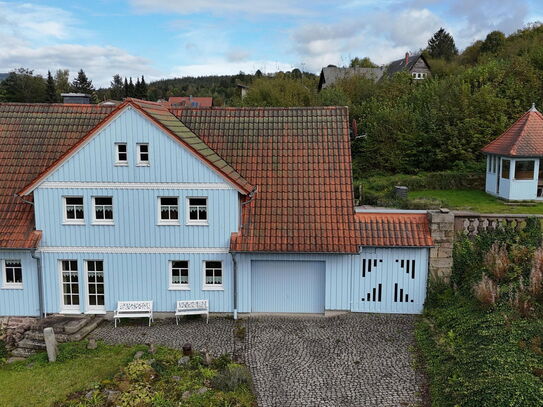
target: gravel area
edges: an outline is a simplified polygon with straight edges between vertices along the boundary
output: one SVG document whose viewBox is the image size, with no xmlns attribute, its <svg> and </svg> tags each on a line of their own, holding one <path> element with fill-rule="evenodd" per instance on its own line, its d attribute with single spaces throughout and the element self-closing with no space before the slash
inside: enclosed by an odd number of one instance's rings
<svg viewBox="0 0 543 407">
<path fill-rule="evenodd" d="M 416 316 L 377 314 L 352 314 L 329 317 L 255 316 L 242 320 L 246 330 L 242 344 L 234 340 L 234 321 L 226 318 L 210 318 L 209 326 L 202 320 L 183 321 L 178 327 L 173 320 L 158 321 L 151 327 L 123 323 L 116 330 L 111 322 L 105 323 L 91 335 L 96 338 L 115 343 L 154 343 L 178 348 L 187 342 L 192 343 L 195 349 L 206 348 L 215 355 L 226 352 L 233 353 L 235 347 L 252 372 L 259 407 L 316 406 L 394 407 L 405 406 L 419 406 L 423 404 L 421 396 L 424 377 L 414 370 L 411 348 L 414 343 L 413 333 Z"/>
</svg>

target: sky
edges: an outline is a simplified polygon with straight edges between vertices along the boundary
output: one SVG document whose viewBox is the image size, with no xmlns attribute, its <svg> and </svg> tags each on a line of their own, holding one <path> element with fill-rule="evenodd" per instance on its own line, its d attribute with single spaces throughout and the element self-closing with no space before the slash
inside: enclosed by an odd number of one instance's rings
<svg viewBox="0 0 543 407">
<path fill-rule="evenodd" d="M 145 74 L 147 82 L 163 78 L 220 74 L 254 73 L 258 69 L 265 73 L 296 68 L 317 73 L 328 64 L 345 65 L 354 57 L 369 57 L 378 64 L 384 64 L 425 47 L 431 35 L 442 26 L 452 34 L 460 50 L 495 29 L 509 34 L 530 23 L 543 21 L 543 1 L 537 0 L 237 0 L 108 0 L 9 1 L 0 0 L 0 73 L 20 67 L 31 69 L 40 74 L 46 74 L 48 70 L 69 69 L 72 76 L 82 67 L 97 87 L 107 86 L 114 74 L 134 77 Z"/>
</svg>

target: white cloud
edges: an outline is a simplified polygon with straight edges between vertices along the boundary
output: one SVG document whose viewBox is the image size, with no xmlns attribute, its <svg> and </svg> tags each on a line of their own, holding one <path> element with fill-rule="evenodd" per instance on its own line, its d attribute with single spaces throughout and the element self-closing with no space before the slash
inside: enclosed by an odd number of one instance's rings
<svg viewBox="0 0 543 407">
<path fill-rule="evenodd" d="M 270 73 L 280 71 L 286 71 L 291 70 L 294 68 L 291 64 L 271 61 L 256 61 L 230 62 L 220 59 L 212 60 L 205 63 L 189 65 L 178 66 L 174 68 L 170 76 L 175 77 L 194 76 L 194 77 L 210 75 L 233 75 L 238 74 L 241 70 L 245 73 L 253 73 L 259 69 L 264 73 Z"/>
<path fill-rule="evenodd" d="M 250 55 L 251 54 L 247 51 L 242 49 L 236 48 L 234 48 L 230 50 L 225 54 L 228 62 L 239 62 L 247 60 Z"/>
</svg>

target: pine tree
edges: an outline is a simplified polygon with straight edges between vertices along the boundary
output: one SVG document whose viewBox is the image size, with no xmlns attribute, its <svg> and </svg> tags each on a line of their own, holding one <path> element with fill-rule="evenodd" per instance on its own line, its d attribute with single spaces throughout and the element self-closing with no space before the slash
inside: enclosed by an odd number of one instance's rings
<svg viewBox="0 0 543 407">
<path fill-rule="evenodd" d="M 147 100 L 148 96 L 148 87 L 146 83 L 143 74 L 141 78 L 140 87 L 141 93 L 140 98 L 144 100 Z"/>
<path fill-rule="evenodd" d="M 131 76 L 128 83 L 128 97 L 134 97 L 135 93 L 135 87 L 133 83 Z"/>
<path fill-rule="evenodd" d="M 432 37 L 428 42 L 428 45 L 427 49 L 431 57 L 437 59 L 443 59 L 450 60 L 454 56 L 458 55 L 458 50 L 456 47 L 455 42 L 452 36 L 441 27 Z"/>
<path fill-rule="evenodd" d="M 124 90 L 123 85 L 123 81 L 120 75 L 117 74 L 113 76 L 113 80 L 110 83 L 109 96 L 111 99 L 118 100 L 122 100 L 123 98 Z"/>
<path fill-rule="evenodd" d="M 58 101 L 57 93 L 55 83 L 55 81 L 49 70 L 48 72 L 46 84 L 46 102 L 49 103 L 54 103 Z"/>
<path fill-rule="evenodd" d="M 125 76 L 124 81 L 124 85 L 123 87 L 124 95 L 125 99 L 127 97 L 129 97 L 129 91 L 127 78 Z"/>
<path fill-rule="evenodd" d="M 141 86 L 140 81 L 138 76 L 137 78 L 134 90 L 134 97 L 141 99 L 140 92 L 141 94 Z"/>
<path fill-rule="evenodd" d="M 71 88 L 73 92 L 86 94 L 91 95 L 95 94 L 95 90 L 91 80 L 89 80 L 82 68 L 78 73 L 77 77 L 72 81 Z"/>
</svg>

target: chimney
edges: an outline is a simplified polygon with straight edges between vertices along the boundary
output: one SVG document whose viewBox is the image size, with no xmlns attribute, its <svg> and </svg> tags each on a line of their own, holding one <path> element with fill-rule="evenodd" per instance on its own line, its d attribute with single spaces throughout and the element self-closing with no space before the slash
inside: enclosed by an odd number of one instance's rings
<svg viewBox="0 0 543 407">
<path fill-rule="evenodd" d="M 409 52 L 406 52 L 405 55 L 405 65 L 407 66 L 409 62 Z"/>
</svg>

